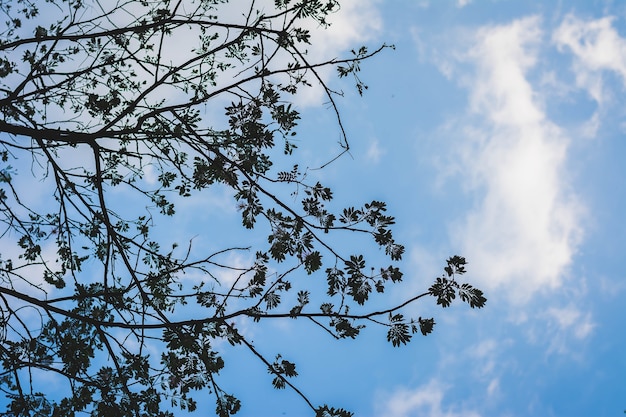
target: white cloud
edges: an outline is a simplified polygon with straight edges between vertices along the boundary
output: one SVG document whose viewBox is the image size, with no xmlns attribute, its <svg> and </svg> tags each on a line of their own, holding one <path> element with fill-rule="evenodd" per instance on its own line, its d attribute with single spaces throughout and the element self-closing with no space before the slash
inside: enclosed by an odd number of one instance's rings
<svg viewBox="0 0 626 417">
<path fill-rule="evenodd" d="M 586 91 L 592 99 L 596 101 L 599 107 L 585 123 L 582 132 L 585 137 L 595 137 L 601 123 L 601 115 L 603 111 L 612 100 L 614 93 L 610 88 L 605 88 L 605 82 L 604 77 L 607 71 L 615 73 L 621 78 L 626 87 L 626 39 L 621 37 L 613 25 L 615 18 L 610 16 L 593 20 L 583 20 L 570 13 L 553 33 L 552 40 L 559 50 L 565 52 L 570 52 L 575 56 L 572 68 L 575 74 L 576 86 Z"/>
<path fill-rule="evenodd" d="M 586 89 L 593 98 L 599 103 L 603 102 L 607 92 L 603 88 L 603 83 L 601 71 L 608 70 L 618 73 L 626 86 L 626 39 L 620 37 L 617 31 L 613 26 L 614 17 L 605 17 L 600 19 L 584 21 L 572 15 L 568 15 L 553 34 L 553 40 L 560 50 L 570 50 L 576 57 L 574 67 L 578 86 Z"/>
<path fill-rule="evenodd" d="M 477 412 L 470 410 L 456 410 L 446 405 L 444 398 L 447 388 L 435 380 L 431 380 L 430 382 L 414 389 L 401 388 L 392 393 L 389 397 L 381 402 L 378 406 L 377 415 L 383 417 L 407 417 L 414 416 L 437 417 L 459 417 L 461 416 L 474 417 L 480 416 Z"/>
<path fill-rule="evenodd" d="M 537 48 L 542 39 L 540 20 L 535 16 L 514 21 L 508 25 L 484 27 L 476 32 L 476 43 L 466 56 L 476 67 L 475 77 L 470 80 L 470 111 L 479 121 L 478 127 L 474 125 L 466 127 L 467 141 L 462 146 L 462 168 L 467 188 L 478 198 L 477 204 L 451 232 L 471 264 L 474 280 L 487 289 L 505 286 L 513 300 L 526 301 L 536 290 L 558 287 L 581 239 L 581 206 L 568 187 L 565 166 L 569 142 L 559 127 L 547 119 L 537 92 L 525 74 L 537 62 Z"/>
<path fill-rule="evenodd" d="M 379 33 L 382 28 L 382 21 L 378 10 L 375 6 L 375 2 L 371 0 L 350 0 L 341 2 L 341 7 L 338 12 L 331 15 L 329 19 L 331 25 L 327 30 L 319 32 L 319 36 L 325 38 L 328 42 L 320 44 L 324 49 L 332 51 L 343 50 L 354 46 L 355 42 L 360 42 L 371 39 Z"/>
<path fill-rule="evenodd" d="M 457 0 L 457 7 L 462 8 L 468 5 L 473 1 L 469 0 Z"/>
</svg>

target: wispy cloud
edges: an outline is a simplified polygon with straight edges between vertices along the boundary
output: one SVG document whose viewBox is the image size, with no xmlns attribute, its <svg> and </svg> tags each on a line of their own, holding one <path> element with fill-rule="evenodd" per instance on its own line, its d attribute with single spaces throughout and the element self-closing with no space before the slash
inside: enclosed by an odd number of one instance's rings
<svg viewBox="0 0 626 417">
<path fill-rule="evenodd" d="M 579 306 L 585 302 L 577 298 L 572 302 L 562 303 L 544 308 L 537 306 L 535 311 L 527 311 L 517 317 L 519 321 L 515 324 L 523 326 L 523 332 L 524 344 L 531 346 L 537 346 L 543 349 L 546 357 L 553 355 L 567 356 L 572 359 L 581 360 L 586 360 L 585 347 L 591 339 L 597 326 L 592 314 L 587 308 Z"/>
<path fill-rule="evenodd" d="M 580 219 L 583 208 L 569 188 L 565 168 L 569 141 L 561 129 L 547 118 L 539 94 L 527 77 L 527 73 L 537 62 L 538 47 L 543 37 L 538 17 L 528 17 L 505 25 L 483 27 L 476 32 L 475 43 L 465 58 L 475 67 L 475 76 L 469 80 L 470 114 L 477 122 L 468 126 L 461 153 L 465 185 L 477 199 L 475 206 L 454 228 L 452 238 L 457 242 L 472 264 L 474 279 L 487 289 L 505 288 L 514 300 L 525 301 L 537 290 L 559 286 L 581 239 Z"/>
<path fill-rule="evenodd" d="M 578 339 L 584 339 L 590 335 L 595 325 L 591 320 L 589 313 L 585 314 L 580 310 L 573 306 L 568 306 L 564 308 L 558 308 L 554 307 L 547 310 L 547 315 L 556 322 L 560 330 L 573 329 L 573 335 Z"/>
<path fill-rule="evenodd" d="M 366 160 L 371 163 L 376 164 L 380 161 L 380 158 L 387 152 L 381 148 L 378 140 L 376 139 L 371 140 L 365 156 Z"/>
<path fill-rule="evenodd" d="M 580 350 L 572 347 L 579 345 L 575 341 L 582 341 L 588 338 L 592 335 L 596 325 L 592 318 L 591 313 L 586 312 L 571 304 L 564 307 L 552 307 L 547 309 L 539 319 L 545 321 L 547 325 L 547 333 L 540 336 L 542 341 L 548 342 L 547 353 L 552 354 L 570 355 L 575 357 L 580 355 Z"/>
<path fill-rule="evenodd" d="M 583 20 L 570 13 L 553 33 L 552 40 L 560 51 L 573 54 L 574 60 L 572 67 L 576 81 L 576 86 L 585 90 L 598 105 L 598 108 L 586 123 L 584 133 L 589 137 L 595 136 L 601 124 L 601 116 L 608 104 L 615 98 L 613 90 L 605 87 L 605 76 L 607 72 L 615 73 L 620 77 L 624 86 L 626 86 L 626 39 L 622 38 L 613 25 L 615 18 L 609 16 L 593 20 Z"/>
<path fill-rule="evenodd" d="M 626 86 L 626 39 L 622 38 L 613 26 L 614 18 L 609 17 L 593 20 L 583 20 L 573 15 L 568 15 L 553 34 L 553 40 L 561 51 L 571 51 L 575 57 L 576 80 L 579 87 L 585 88 L 594 99 L 601 104 L 604 100 L 607 93 L 603 88 L 603 83 L 601 71 L 612 71 L 617 73 Z"/>
<path fill-rule="evenodd" d="M 394 392 L 387 398 L 379 403 L 377 414 L 382 417 L 406 417 L 418 415 L 428 417 L 458 417 L 462 416 L 471 417 L 479 417 L 478 413 L 472 410 L 458 409 L 448 404 L 444 399 L 446 392 L 448 388 L 435 379 L 414 389 L 404 388 L 399 389 Z"/>
</svg>

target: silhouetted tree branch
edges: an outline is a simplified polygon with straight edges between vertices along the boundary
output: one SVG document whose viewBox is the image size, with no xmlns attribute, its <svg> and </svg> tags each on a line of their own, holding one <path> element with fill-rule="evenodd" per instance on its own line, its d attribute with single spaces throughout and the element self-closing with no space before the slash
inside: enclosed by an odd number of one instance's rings
<svg viewBox="0 0 626 417">
<path fill-rule="evenodd" d="M 408 342 L 414 333 L 430 334 L 435 319 L 405 318 L 401 309 L 429 295 L 445 308 L 456 297 L 479 309 L 486 301 L 481 291 L 457 280 L 465 271 L 465 258 L 450 257 L 441 277 L 427 291 L 381 309 L 367 308 L 370 300 L 403 277 L 398 265 L 405 248 L 394 240 L 391 228 L 395 222 L 380 200 L 358 205 L 336 199 L 329 187 L 311 179 L 313 169 L 302 169 L 296 161 L 298 113 L 295 102 L 302 88 L 319 88 L 333 110 L 341 137 L 337 152 L 322 168 L 350 150 L 336 99 L 342 94 L 332 88 L 320 69 L 334 67 L 340 79 L 351 76 L 360 95 L 368 88 L 359 77 L 360 63 L 387 48 L 352 50 L 350 57 L 331 57 L 314 63 L 309 57 L 311 23 L 318 31 L 327 28 L 327 18 L 339 8 L 339 1 L 289 0 L 239 2 L 196 0 L 72 0 L 28 1 L 0 1 L 0 10 L 8 24 L 0 33 L 0 240 L 0 387 L 7 399 L 6 415 L 172 416 L 176 407 L 193 412 L 197 406 L 192 394 L 199 389 L 214 395 L 217 415 L 226 416 L 238 412 L 240 400 L 220 387 L 219 372 L 224 366 L 222 341 L 243 346 L 271 372 L 275 389 L 289 387 L 319 416 L 348 416 L 348 410 L 314 405 L 292 380 L 297 374 L 296 365 L 278 355 L 273 359 L 238 331 L 242 323 L 299 318 L 336 339 L 356 338 L 366 322 L 383 327 L 394 347 Z M 241 225 L 266 237 L 262 244 L 255 239 L 232 246 L 229 236 L 209 230 L 180 231 L 175 222 L 179 205 L 212 193 L 217 189 L 228 189 L 232 197 L 229 203 L 241 214 Z M 361 253 L 351 253 L 338 239 L 355 234 L 383 249 L 390 263 L 371 268 L 365 244 Z M 189 236 L 182 248 L 177 241 L 177 232 L 212 236 L 211 248 L 199 248 Z M 49 395 L 33 375 L 44 372 L 59 380 L 59 395 Z M 303 278 L 307 275 L 323 276 L 325 284 Z M 242 262 L 228 257 L 232 254 L 246 254 Z M 150 357 L 148 351 L 160 351 L 160 357 Z"/>
</svg>

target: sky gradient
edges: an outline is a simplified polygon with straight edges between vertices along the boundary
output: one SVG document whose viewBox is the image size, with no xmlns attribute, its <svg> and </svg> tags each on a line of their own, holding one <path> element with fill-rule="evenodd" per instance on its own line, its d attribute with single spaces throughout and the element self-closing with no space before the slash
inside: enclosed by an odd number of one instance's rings
<svg viewBox="0 0 626 417">
<path fill-rule="evenodd" d="M 415 315 L 433 313 L 438 324 L 433 334 L 398 349 L 386 344 L 382 330 L 369 327 L 358 341 L 335 342 L 314 331 L 287 322 L 267 333 L 288 344 L 284 354 L 298 360 L 301 372 L 297 382 L 314 400 L 352 409 L 359 416 L 409 417 L 504 416 L 618 416 L 626 409 L 626 346 L 624 298 L 626 283 L 622 265 L 626 240 L 624 162 L 625 150 L 626 8 L 617 1 L 548 2 L 476 1 L 347 1 L 312 53 L 332 57 L 344 46 L 395 44 L 362 66 L 362 79 L 370 86 L 362 99 L 343 82 L 345 97 L 339 103 L 353 151 L 319 174 L 339 197 L 360 200 L 375 198 L 386 200 L 397 219 L 397 236 L 408 248 L 403 266 L 406 282 L 388 295 L 390 304 L 408 293 L 426 289 L 449 255 L 460 253 L 468 259 L 468 280 L 486 292 L 487 308 L 474 312 L 464 304 L 440 311 L 430 299 L 411 308 Z M 331 113 L 315 92 L 301 96 L 300 155 L 311 167 L 324 160 L 338 134 Z M 242 415 L 259 415 L 268 401 L 267 415 L 302 415 L 305 411 L 286 393 L 266 394 L 255 385 Z"/>
<path fill-rule="evenodd" d="M 287 172 L 295 162 L 314 180 L 332 188 L 338 207 L 376 200 L 387 201 L 389 213 L 396 217 L 395 238 L 407 247 L 401 266 L 405 280 L 368 305 L 368 311 L 398 305 L 410 296 L 427 290 L 452 254 L 467 257 L 467 281 L 486 292 L 487 307 L 476 311 L 459 302 L 444 311 L 429 297 L 406 308 L 406 316 L 435 317 L 435 332 L 396 349 L 386 341 L 386 329 L 368 326 L 356 340 L 334 340 L 327 332 L 302 320 L 238 321 L 242 333 L 270 359 L 276 351 L 297 364 L 299 376 L 292 381 L 317 405 L 326 403 L 353 411 L 358 417 L 619 416 L 626 410 L 626 275 L 624 267 L 626 240 L 626 168 L 626 6 L 618 1 L 394 0 L 345 0 L 327 30 L 313 30 L 309 55 L 313 63 L 348 55 L 351 49 L 366 45 L 372 50 L 383 44 L 395 45 L 363 63 L 360 77 L 369 87 L 361 98 L 349 79 L 339 80 L 331 67 L 319 71 L 331 87 L 345 93 L 337 102 L 351 151 L 322 170 L 313 170 L 337 156 L 341 134 L 335 115 L 319 87 L 300 90 L 294 101 L 301 113 L 294 158 L 276 157 Z M 217 186 L 193 199 L 182 199 L 165 233 L 168 239 L 184 242 L 194 234 L 194 250 L 210 252 L 232 245 L 266 244 L 266 234 L 243 230 L 234 199 L 226 187 Z M 310 409 L 294 392 L 273 390 L 267 369 L 244 348 L 216 340 L 216 350 L 222 347 L 226 367 L 221 373 L 223 388 L 242 400 L 241 417 L 312 415 Z M 197 414 L 213 415 L 214 399 L 201 393 Z M 245 266 L 254 256 L 233 251 L 224 264 Z M 223 121 L 225 100 L 208 104 L 206 113 Z M 30 196 L 33 205 L 45 204 L 42 181 Z M 323 272 L 314 277 L 303 276 L 322 292 L 326 284 Z M 156 183 L 156 173 L 147 171 L 144 181 Z M 350 248 L 354 240 L 332 242 L 342 248 Z M 226 12 L 238 17 L 233 0 Z M 51 379 L 50 396 L 59 395 Z M 384 258 L 375 249 L 366 256 Z M 229 276 L 219 276 L 227 285 Z"/>
</svg>

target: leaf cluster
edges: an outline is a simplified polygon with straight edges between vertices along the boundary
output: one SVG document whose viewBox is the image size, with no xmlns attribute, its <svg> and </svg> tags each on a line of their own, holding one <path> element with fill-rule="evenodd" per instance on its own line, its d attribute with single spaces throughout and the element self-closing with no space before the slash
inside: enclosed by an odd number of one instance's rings
<svg viewBox="0 0 626 417">
<path fill-rule="evenodd" d="M 456 277 L 465 273 L 465 268 L 466 262 L 465 258 L 459 256 L 455 256 L 448 259 L 445 269 L 445 275 L 437 278 L 435 283 L 429 289 L 429 293 L 437 298 L 437 304 L 443 307 L 449 307 L 458 294 L 461 300 L 469 304 L 471 308 L 483 308 L 487 300 L 482 291 L 474 287 L 468 283 L 459 283 L 456 279 Z"/>
</svg>

